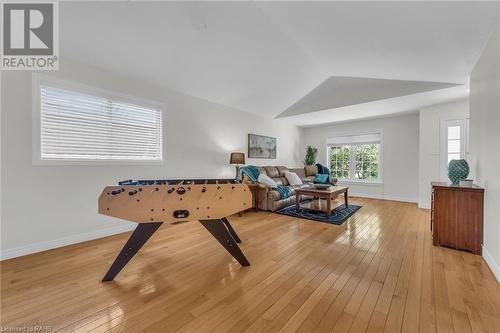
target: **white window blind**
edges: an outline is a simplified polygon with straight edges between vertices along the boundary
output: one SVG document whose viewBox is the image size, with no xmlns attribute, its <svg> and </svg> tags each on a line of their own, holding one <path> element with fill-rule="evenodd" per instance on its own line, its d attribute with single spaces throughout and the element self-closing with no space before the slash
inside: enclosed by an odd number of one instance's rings
<svg viewBox="0 0 500 333">
<path fill-rule="evenodd" d="M 66 160 L 77 161 L 81 160 L 100 161 L 162 161 L 162 113 L 160 109 L 141 106 L 107 98 L 89 95 L 40 84 L 40 160 Z"/>
<path fill-rule="evenodd" d="M 345 136 L 331 137 L 327 138 L 327 145 L 343 145 L 362 144 L 366 144 L 379 143 L 381 140 L 381 133 L 370 133 L 372 134 L 367 134 L 355 135 Z"/>
</svg>

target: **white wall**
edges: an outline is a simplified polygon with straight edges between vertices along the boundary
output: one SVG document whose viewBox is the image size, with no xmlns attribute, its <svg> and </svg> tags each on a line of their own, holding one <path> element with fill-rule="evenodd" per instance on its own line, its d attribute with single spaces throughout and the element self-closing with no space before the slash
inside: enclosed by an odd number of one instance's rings
<svg viewBox="0 0 500 333">
<path fill-rule="evenodd" d="M 382 152 L 383 184 L 353 184 L 349 183 L 350 193 L 361 196 L 413 202 L 417 202 L 418 194 L 418 130 L 419 122 L 417 113 L 399 116 L 351 122 L 325 126 L 320 126 L 305 128 L 303 150 L 308 145 L 312 145 L 318 148 L 317 162 L 327 166 L 327 160 L 326 141 L 328 137 L 370 132 L 376 130 L 381 130 L 383 135 Z"/>
<path fill-rule="evenodd" d="M 472 174 L 485 189 L 483 247 L 483 256 L 500 282 L 500 30 L 498 23 L 470 77 L 470 160 L 472 168 Z"/>
<path fill-rule="evenodd" d="M 469 100 L 465 99 L 459 101 L 427 107 L 420 110 L 420 123 L 419 160 L 419 207 L 430 209 L 431 201 L 431 181 L 450 181 L 442 170 L 442 160 L 444 152 L 441 146 L 441 124 L 449 120 L 459 119 L 464 120 L 469 117 Z"/>
<path fill-rule="evenodd" d="M 104 186 L 114 184 L 120 180 L 134 178 L 232 177 L 236 169 L 228 164 L 230 151 L 246 152 L 248 132 L 277 137 L 277 160 L 248 160 L 247 164 L 266 165 L 280 164 L 292 167 L 300 165 L 303 153 L 300 144 L 302 130 L 292 125 L 242 112 L 223 106 L 140 82 L 68 61 L 63 61 L 58 72 L 47 72 L 46 74 L 100 88 L 166 103 L 165 130 L 166 158 L 163 166 L 33 166 L 31 159 L 31 90 L 32 74 L 27 71 L 8 71 L 2 73 L 1 105 L 2 109 L 1 137 L 2 149 L 2 167 L 1 202 L 2 206 L 1 245 L 2 257 L 11 257 L 93 238 L 129 229 L 132 224 L 97 215 L 97 199 Z"/>
</svg>

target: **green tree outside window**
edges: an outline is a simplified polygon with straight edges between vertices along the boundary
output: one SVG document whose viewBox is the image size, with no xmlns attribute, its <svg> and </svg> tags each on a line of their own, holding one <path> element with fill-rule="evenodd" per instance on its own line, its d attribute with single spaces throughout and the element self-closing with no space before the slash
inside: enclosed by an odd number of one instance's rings
<svg viewBox="0 0 500 333">
<path fill-rule="evenodd" d="M 332 177 L 340 179 L 352 179 L 373 181 L 379 179 L 379 144 L 361 144 L 361 145 L 329 146 L 329 164 Z"/>
</svg>

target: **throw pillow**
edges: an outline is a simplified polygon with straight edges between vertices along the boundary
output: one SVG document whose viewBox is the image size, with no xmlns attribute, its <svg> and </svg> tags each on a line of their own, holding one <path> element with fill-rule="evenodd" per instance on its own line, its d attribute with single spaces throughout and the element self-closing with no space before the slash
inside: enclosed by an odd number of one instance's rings
<svg viewBox="0 0 500 333">
<path fill-rule="evenodd" d="M 314 183 L 324 184 L 328 183 L 329 174 L 316 174 L 315 177 Z"/>
<path fill-rule="evenodd" d="M 302 185 L 303 183 L 299 176 L 296 173 L 292 172 L 286 171 L 285 170 L 284 175 L 290 185 Z"/>
<path fill-rule="evenodd" d="M 277 187 L 277 185 L 276 181 L 275 181 L 268 176 L 261 173 L 258 178 L 258 182 L 262 184 L 267 185 L 274 188 L 275 187 Z"/>
</svg>

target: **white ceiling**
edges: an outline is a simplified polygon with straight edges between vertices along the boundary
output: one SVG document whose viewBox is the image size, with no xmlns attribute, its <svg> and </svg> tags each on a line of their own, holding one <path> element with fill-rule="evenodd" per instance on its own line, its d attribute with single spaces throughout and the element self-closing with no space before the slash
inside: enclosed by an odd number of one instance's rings
<svg viewBox="0 0 500 333">
<path fill-rule="evenodd" d="M 299 126 L 376 116 L 413 110 L 422 106 L 466 96 L 468 87 L 459 86 L 423 92 L 415 86 L 438 89 L 445 84 L 465 84 L 499 14 L 499 3 L 456 2 L 233 2 L 60 2 L 60 42 L 61 56 L 140 79 L 241 110 L 272 117 L 283 113 L 319 86 L 323 96 L 338 94 L 323 101 L 308 100 L 310 105 L 322 105 L 322 111 L 308 109 L 306 103 L 288 119 Z M 393 91 L 366 95 L 369 89 L 338 90 L 323 90 L 321 83 L 331 77 L 371 78 L 403 81 L 389 81 Z M 432 81 L 434 85 L 414 83 L 409 91 L 405 81 Z M 329 104 L 331 100 L 347 102 L 348 106 L 337 103 Z"/>
</svg>

